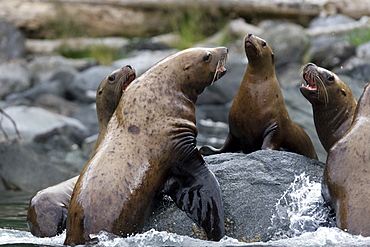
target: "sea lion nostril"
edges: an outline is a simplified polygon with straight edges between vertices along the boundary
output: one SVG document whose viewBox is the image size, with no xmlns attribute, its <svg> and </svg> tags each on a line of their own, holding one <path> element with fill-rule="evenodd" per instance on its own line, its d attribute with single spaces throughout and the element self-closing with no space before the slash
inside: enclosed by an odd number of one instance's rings
<svg viewBox="0 0 370 247">
<path fill-rule="evenodd" d="M 247 37 L 249 38 L 254 35 L 252 34 L 248 34 Z"/>
<path fill-rule="evenodd" d="M 132 66 L 130 65 L 127 65 L 125 66 L 129 68 L 132 69 Z"/>
</svg>

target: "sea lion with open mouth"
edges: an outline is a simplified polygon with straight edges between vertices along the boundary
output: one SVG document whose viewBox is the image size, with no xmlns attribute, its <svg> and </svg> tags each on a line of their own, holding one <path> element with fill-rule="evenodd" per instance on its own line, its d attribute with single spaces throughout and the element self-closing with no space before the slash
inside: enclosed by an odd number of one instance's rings
<svg viewBox="0 0 370 247">
<path fill-rule="evenodd" d="M 227 48 L 194 48 L 181 51 L 163 59 L 130 84 L 108 124 L 107 129 L 97 151 L 84 168 L 74 188 L 68 212 L 65 244 L 70 245 L 84 244 L 95 240 L 89 236 L 104 231 L 124 237 L 134 233 L 140 232 L 151 211 L 151 204 L 158 193 L 163 189 L 190 218 L 203 227 L 209 239 L 218 240 L 225 236 L 224 215 L 219 185 L 214 175 L 207 167 L 196 146 L 197 128 L 196 130 L 195 103 L 199 94 L 207 87 L 226 73 L 225 64 L 228 52 Z"/>
<path fill-rule="evenodd" d="M 303 69 L 302 74 L 306 85 L 302 85 L 300 89 L 302 94 L 312 105 L 314 121 L 315 127 L 319 138 L 325 150 L 328 152 L 334 143 L 340 139 L 344 135 L 351 125 L 357 102 L 351 90 L 346 83 L 342 80 L 334 73 L 323 68 L 319 67 L 312 63 L 308 63 Z"/>
</svg>

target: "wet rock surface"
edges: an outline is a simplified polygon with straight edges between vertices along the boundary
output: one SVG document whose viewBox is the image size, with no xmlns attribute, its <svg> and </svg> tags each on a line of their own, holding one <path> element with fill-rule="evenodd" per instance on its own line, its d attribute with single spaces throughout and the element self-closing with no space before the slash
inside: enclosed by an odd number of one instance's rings
<svg viewBox="0 0 370 247">
<path fill-rule="evenodd" d="M 230 153 L 208 156 L 204 158 L 208 164 L 209 169 L 213 171 L 219 182 L 222 192 L 225 214 L 226 235 L 244 241 L 266 241 L 271 239 L 277 230 L 276 227 L 272 230 L 272 217 L 276 212 L 276 205 L 284 193 L 299 175 L 304 174 L 313 182 L 321 182 L 324 164 L 321 162 L 307 158 L 303 156 L 288 152 L 270 151 L 258 151 L 247 155 L 239 153 Z M 154 212 L 144 230 L 153 229 L 172 232 L 182 235 L 186 235 L 204 239 L 205 235 L 174 203 L 169 200 L 163 202 L 159 208 Z M 288 221 L 278 226 L 282 229 L 289 228 Z"/>
</svg>

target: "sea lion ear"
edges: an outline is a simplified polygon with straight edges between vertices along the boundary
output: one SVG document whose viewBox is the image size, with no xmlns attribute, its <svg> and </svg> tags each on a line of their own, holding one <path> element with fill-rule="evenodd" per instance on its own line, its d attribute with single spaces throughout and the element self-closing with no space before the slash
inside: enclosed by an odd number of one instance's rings
<svg viewBox="0 0 370 247">
<path fill-rule="evenodd" d="M 187 64 L 183 67 L 183 71 L 190 70 L 188 69 L 192 66 L 188 64 Z"/>
<path fill-rule="evenodd" d="M 271 53 L 272 62 L 274 65 L 274 53 Z"/>
</svg>

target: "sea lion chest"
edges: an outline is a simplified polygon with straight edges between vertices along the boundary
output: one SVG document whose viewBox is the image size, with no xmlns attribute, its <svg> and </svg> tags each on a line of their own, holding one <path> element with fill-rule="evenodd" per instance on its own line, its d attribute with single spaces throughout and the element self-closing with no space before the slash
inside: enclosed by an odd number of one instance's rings
<svg viewBox="0 0 370 247">
<path fill-rule="evenodd" d="M 258 74 L 254 71 L 249 71 L 247 70 L 230 111 L 229 118 L 229 123 L 230 129 L 235 136 L 244 141 L 240 142 L 248 146 L 254 146 L 256 150 L 261 147 L 266 130 L 273 128 L 273 126 L 279 125 L 282 120 L 287 113 L 285 107 L 281 91 L 276 78 L 274 75 L 269 76 Z"/>
</svg>

